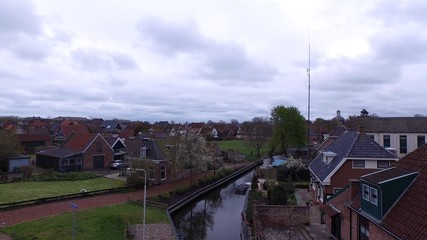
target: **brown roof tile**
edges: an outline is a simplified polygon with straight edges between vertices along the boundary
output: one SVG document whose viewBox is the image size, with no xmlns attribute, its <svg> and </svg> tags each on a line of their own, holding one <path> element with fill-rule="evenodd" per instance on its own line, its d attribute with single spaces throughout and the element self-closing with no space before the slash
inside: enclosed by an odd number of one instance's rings
<svg viewBox="0 0 427 240">
<path fill-rule="evenodd" d="M 402 239 L 427 239 L 427 192 L 425 189 L 427 185 L 427 145 L 425 145 L 407 155 L 395 164 L 394 166 L 399 169 L 409 171 L 418 172 L 419 175 L 384 218 L 382 222 L 382 225 Z M 418 229 L 417 226 L 421 226 Z"/>
</svg>

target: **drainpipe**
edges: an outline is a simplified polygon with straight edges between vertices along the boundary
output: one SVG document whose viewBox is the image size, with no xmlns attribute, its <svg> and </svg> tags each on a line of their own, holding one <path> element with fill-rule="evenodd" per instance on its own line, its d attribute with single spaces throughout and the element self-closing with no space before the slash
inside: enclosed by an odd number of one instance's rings
<svg viewBox="0 0 427 240">
<path fill-rule="evenodd" d="M 349 240 L 352 240 L 352 210 L 349 208 L 348 208 L 350 212 L 350 224 L 349 228 L 350 232 Z"/>
</svg>

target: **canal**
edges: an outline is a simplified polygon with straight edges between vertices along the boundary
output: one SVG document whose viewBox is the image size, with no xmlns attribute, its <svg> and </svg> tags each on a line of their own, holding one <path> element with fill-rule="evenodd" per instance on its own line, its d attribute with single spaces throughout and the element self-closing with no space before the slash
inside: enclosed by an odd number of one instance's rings
<svg viewBox="0 0 427 240">
<path fill-rule="evenodd" d="M 213 240 L 221 239 L 224 240 L 230 240 L 247 239 L 247 234 L 246 225 L 243 223 L 241 215 L 247 200 L 247 195 L 242 195 L 234 193 L 234 187 L 240 184 L 251 182 L 254 171 L 252 170 L 243 175 L 239 178 L 209 193 L 192 203 L 174 213 L 172 218 L 178 233 L 182 235 L 185 240 L 189 239 L 194 240 L 204 239 Z"/>
</svg>

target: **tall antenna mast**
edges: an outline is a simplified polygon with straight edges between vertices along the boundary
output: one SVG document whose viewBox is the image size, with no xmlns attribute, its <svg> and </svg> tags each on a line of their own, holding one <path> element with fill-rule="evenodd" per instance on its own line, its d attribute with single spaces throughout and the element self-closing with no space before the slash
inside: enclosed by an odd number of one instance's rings
<svg viewBox="0 0 427 240">
<path fill-rule="evenodd" d="M 307 70 L 308 82 L 308 112 L 307 131 L 307 146 L 308 156 L 311 161 L 310 148 L 310 105 L 311 97 L 310 93 L 311 87 L 311 50 L 310 41 L 311 43 L 310 36 L 310 28 L 308 31 L 308 66 Z"/>
</svg>

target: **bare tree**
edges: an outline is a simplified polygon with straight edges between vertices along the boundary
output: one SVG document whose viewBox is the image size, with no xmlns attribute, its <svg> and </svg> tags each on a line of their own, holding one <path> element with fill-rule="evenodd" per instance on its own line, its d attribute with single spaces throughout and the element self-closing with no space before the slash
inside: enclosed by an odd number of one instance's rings
<svg viewBox="0 0 427 240">
<path fill-rule="evenodd" d="M 261 155 L 261 149 L 270 139 L 272 135 L 272 125 L 270 120 L 266 117 L 255 117 L 250 121 L 245 122 L 242 124 L 242 128 L 245 134 L 245 139 L 248 144 L 255 149 L 257 156 L 260 157 Z"/>
</svg>

